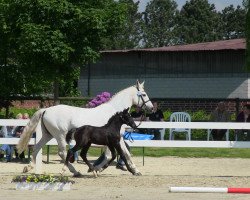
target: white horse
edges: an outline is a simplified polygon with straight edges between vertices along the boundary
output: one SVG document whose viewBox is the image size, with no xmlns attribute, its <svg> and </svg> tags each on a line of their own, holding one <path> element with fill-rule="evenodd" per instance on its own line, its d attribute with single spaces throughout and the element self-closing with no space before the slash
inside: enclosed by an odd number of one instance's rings
<svg viewBox="0 0 250 200">
<path fill-rule="evenodd" d="M 41 128 L 42 132 L 42 137 L 38 143 L 34 146 L 34 150 L 32 154 L 32 159 L 29 165 L 24 167 L 23 172 L 27 172 L 34 168 L 36 157 L 40 149 L 50 140 L 54 137 L 58 143 L 58 154 L 65 163 L 67 153 L 66 148 L 66 141 L 65 139 L 67 132 L 73 128 L 77 128 L 84 125 L 101 126 L 105 125 L 110 118 L 117 112 L 122 111 L 126 108 L 129 108 L 133 105 L 137 105 L 152 110 L 153 106 L 149 98 L 144 90 L 144 82 L 141 84 L 137 81 L 136 85 L 125 89 L 119 92 L 115 95 L 107 102 L 95 108 L 83 108 L 61 105 L 54 106 L 37 111 L 30 120 L 24 129 L 17 146 L 18 152 L 24 151 L 28 144 L 33 132 L 35 131 L 36 127 Z M 125 145 L 124 141 L 121 139 L 120 143 L 126 157 L 129 165 L 132 169 L 134 175 L 141 175 L 141 174 L 132 161 L 130 154 Z M 95 171 L 101 171 L 103 166 L 107 163 L 110 152 L 106 149 L 106 159 L 102 163 L 95 167 Z M 80 175 L 73 166 L 73 165 L 69 163 L 68 168 L 76 177 Z"/>
</svg>

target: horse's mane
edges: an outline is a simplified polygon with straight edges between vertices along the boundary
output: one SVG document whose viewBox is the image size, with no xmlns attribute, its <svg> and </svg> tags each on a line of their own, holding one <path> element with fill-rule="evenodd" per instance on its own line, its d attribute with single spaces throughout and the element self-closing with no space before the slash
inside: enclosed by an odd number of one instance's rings
<svg viewBox="0 0 250 200">
<path fill-rule="evenodd" d="M 99 106 L 107 104 L 108 103 L 111 101 L 113 100 L 111 99 L 113 99 L 118 95 L 126 90 L 127 90 L 133 87 L 137 87 L 134 85 L 129 87 L 128 87 L 116 93 L 106 102 L 100 105 Z M 97 107 L 98 107 L 98 106 L 97 106 Z"/>
</svg>

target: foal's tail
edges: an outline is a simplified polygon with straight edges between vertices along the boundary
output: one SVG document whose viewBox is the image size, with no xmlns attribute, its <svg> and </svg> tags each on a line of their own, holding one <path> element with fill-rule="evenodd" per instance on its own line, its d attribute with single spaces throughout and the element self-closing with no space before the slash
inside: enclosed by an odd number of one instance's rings
<svg viewBox="0 0 250 200">
<path fill-rule="evenodd" d="M 25 127 L 20 137 L 20 139 L 17 145 L 18 153 L 19 153 L 23 152 L 28 145 L 29 141 L 37 126 L 39 122 L 45 111 L 45 109 L 41 109 L 36 112 L 35 113 L 32 117 L 28 123 Z"/>
<path fill-rule="evenodd" d="M 76 128 L 74 128 L 69 131 L 68 132 L 66 135 L 66 142 L 69 144 L 72 139 L 73 139 L 74 135 L 75 131 L 76 133 Z"/>
</svg>

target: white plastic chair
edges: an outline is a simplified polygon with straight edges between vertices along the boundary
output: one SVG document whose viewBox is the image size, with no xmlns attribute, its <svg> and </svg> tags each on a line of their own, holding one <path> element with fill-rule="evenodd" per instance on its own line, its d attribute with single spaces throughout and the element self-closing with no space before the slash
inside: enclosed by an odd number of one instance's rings
<svg viewBox="0 0 250 200">
<path fill-rule="evenodd" d="M 161 140 L 164 140 L 165 132 L 165 128 L 164 128 L 160 130 L 160 134 Z"/>
<path fill-rule="evenodd" d="M 208 129 L 207 132 L 207 140 L 208 142 L 210 140 L 210 136 L 213 141 L 213 139 L 211 133 L 212 129 Z M 229 130 L 228 128 L 225 134 L 226 138 L 226 141 L 229 141 Z"/>
<path fill-rule="evenodd" d="M 171 114 L 170 118 L 170 122 L 191 122 L 191 117 L 188 113 L 184 112 L 175 112 Z M 191 140 L 191 129 L 183 128 L 171 128 L 170 131 L 169 136 L 169 140 L 174 140 L 174 133 L 186 133 L 186 140 Z"/>
</svg>

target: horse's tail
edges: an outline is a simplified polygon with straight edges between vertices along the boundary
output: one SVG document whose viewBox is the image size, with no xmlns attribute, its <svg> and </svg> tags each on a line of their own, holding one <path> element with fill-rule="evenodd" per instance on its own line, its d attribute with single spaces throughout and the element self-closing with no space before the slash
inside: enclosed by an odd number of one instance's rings
<svg viewBox="0 0 250 200">
<path fill-rule="evenodd" d="M 68 132 L 66 135 L 66 141 L 69 145 L 70 142 L 73 138 L 74 133 L 76 132 L 76 128 L 74 128 L 69 131 Z"/>
<path fill-rule="evenodd" d="M 39 111 L 35 112 L 35 113 L 30 120 L 23 130 L 22 135 L 21 133 L 20 139 L 16 147 L 17 147 L 18 153 L 19 153 L 23 152 L 28 145 L 29 141 L 37 126 L 39 122 L 45 111 L 45 109 L 40 109 Z"/>
</svg>

